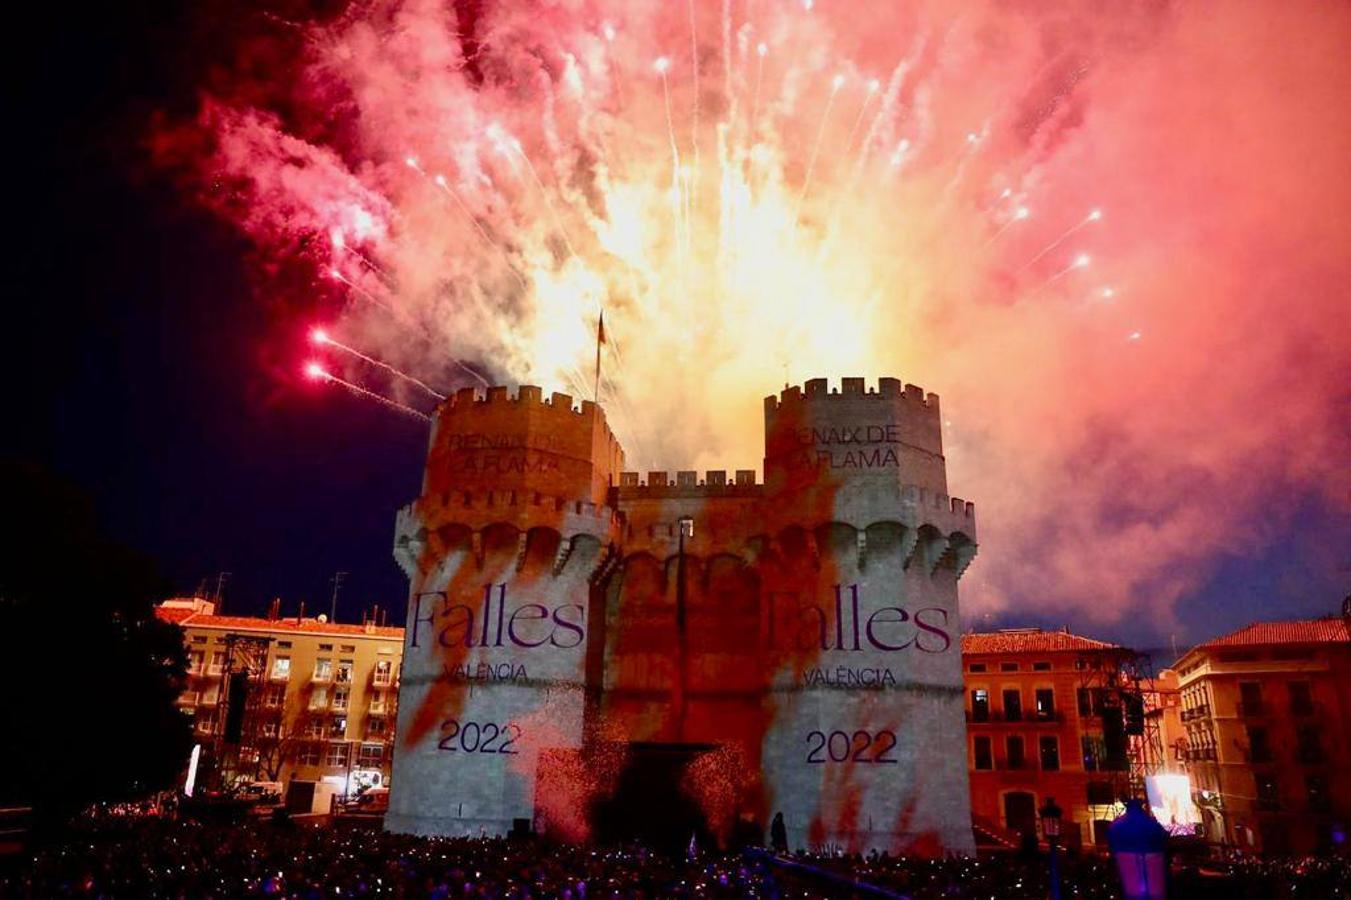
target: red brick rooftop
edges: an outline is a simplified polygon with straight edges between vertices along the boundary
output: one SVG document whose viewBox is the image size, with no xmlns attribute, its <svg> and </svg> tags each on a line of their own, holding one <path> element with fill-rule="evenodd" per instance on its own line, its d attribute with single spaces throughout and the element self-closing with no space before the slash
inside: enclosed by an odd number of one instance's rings
<svg viewBox="0 0 1351 900">
<path fill-rule="evenodd" d="M 156 614 L 161 620 L 177 624 L 183 627 L 195 627 L 228 630 L 242 630 L 384 637 L 403 640 L 404 628 L 392 626 L 366 626 L 359 624 L 351 624 L 320 622 L 314 618 L 297 619 L 293 617 L 272 620 L 260 617 L 226 616 L 196 612 L 190 609 L 156 607 Z"/>
<path fill-rule="evenodd" d="M 1123 649 L 1118 645 L 1073 634 L 1066 631 L 1046 631 L 1031 628 L 1003 630 L 994 632 L 972 633 L 962 635 L 961 651 L 964 655 L 1098 651 Z"/>
<path fill-rule="evenodd" d="M 1200 644 L 1196 649 L 1291 644 L 1346 643 L 1351 641 L 1346 622 L 1339 618 L 1326 618 L 1322 619 L 1254 623 L 1231 633 Z"/>
</svg>

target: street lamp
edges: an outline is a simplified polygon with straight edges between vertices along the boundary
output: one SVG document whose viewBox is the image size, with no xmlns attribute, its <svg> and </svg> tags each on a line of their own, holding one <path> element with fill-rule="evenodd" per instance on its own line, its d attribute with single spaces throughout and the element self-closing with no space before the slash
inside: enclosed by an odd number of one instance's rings
<svg viewBox="0 0 1351 900">
<path fill-rule="evenodd" d="M 1055 803 L 1054 798 L 1048 796 L 1046 803 L 1039 809 L 1039 814 L 1042 825 L 1043 834 L 1049 844 L 1050 864 L 1050 890 L 1051 900 L 1061 900 L 1061 890 L 1057 849 L 1063 812 L 1061 808 Z"/>
<path fill-rule="evenodd" d="M 1166 895 L 1166 853 L 1168 838 L 1167 830 L 1147 812 L 1143 802 L 1137 798 L 1126 801 L 1126 810 L 1108 827 L 1108 845 L 1116 860 L 1123 887 L 1123 896 L 1129 900 L 1162 900 Z"/>
</svg>

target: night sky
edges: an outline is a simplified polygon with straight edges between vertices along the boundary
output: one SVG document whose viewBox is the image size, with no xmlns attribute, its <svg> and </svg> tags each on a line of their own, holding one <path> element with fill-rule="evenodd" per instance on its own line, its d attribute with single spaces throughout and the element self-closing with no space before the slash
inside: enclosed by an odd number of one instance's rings
<svg viewBox="0 0 1351 900">
<path fill-rule="evenodd" d="M 254 296 L 260 285 L 247 272 L 248 247 L 237 231 L 185 201 L 174 185 L 148 164 L 142 146 L 157 109 L 180 113 L 195 103 L 195 85 L 210 76 L 219 23 L 256 14 L 235 3 L 193 7 L 190 3 L 96 4 L 78 15 L 46 3 L 8 53 L 6 82 L 19 90 L 6 143 L 9 210 L 4 271 L 9 419 L 0 450 L 47 465 L 91 494 L 111 535 L 151 556 L 183 593 L 227 570 L 226 608 L 237 613 L 261 613 L 275 595 L 292 615 L 302 599 L 310 612 L 327 611 L 332 572 L 347 570 L 338 617 L 349 622 L 377 602 L 401 622 L 406 583 L 391 554 L 395 510 L 417 495 L 426 440 L 426 425 L 300 380 L 298 368 L 308 324 L 301 315 L 283 319 Z M 1331 614 L 1351 585 L 1351 520 L 1316 498 L 1291 497 L 1301 510 L 1292 529 L 1267 535 L 1267 550 L 1254 557 L 1221 559 L 1214 577 L 1181 605 L 1181 646 L 1256 619 Z M 1170 642 L 1148 622 L 1130 616 L 1096 636 L 1156 647 Z M 1083 626 L 1061 612 L 1038 612 L 1033 597 L 1026 613 L 1013 610 L 977 625 Z"/>
</svg>

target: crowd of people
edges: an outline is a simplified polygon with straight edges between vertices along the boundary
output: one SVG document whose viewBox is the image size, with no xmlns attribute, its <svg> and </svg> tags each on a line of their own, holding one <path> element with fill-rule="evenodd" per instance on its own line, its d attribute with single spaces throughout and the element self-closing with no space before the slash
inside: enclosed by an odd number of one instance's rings
<svg viewBox="0 0 1351 900">
<path fill-rule="evenodd" d="M 777 855 L 770 851 L 665 855 L 634 846 L 599 848 L 491 838 L 418 838 L 369 830 L 260 819 L 231 825 L 208 824 L 160 815 L 117 815 L 81 826 L 60 844 L 41 849 L 0 876 L 0 897 L 52 897 L 221 898 L 247 896 L 297 898 L 386 896 L 417 898 L 674 898 L 788 897 L 1041 898 L 1047 896 L 1049 871 L 1044 858 L 1025 857 L 925 859 L 887 856 L 822 856 L 802 852 Z M 1242 900 L 1259 897 L 1351 898 L 1351 862 L 1344 858 L 1269 862 L 1246 860 L 1174 870 L 1172 896 Z M 1121 896 L 1111 860 L 1085 854 L 1062 859 L 1063 897 L 1106 898 Z"/>
</svg>

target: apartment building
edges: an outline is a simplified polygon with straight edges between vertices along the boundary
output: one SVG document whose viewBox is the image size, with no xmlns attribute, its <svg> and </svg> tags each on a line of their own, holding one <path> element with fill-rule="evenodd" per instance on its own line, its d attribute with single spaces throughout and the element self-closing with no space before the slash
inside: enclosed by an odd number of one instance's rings
<svg viewBox="0 0 1351 900">
<path fill-rule="evenodd" d="M 1119 646 L 1062 631 L 1014 629 L 963 635 L 962 645 L 973 821 L 979 834 L 1007 838 L 1039 831 L 1038 810 L 1051 797 L 1063 811 L 1062 836 L 1069 845 L 1104 841 L 1107 826 L 1119 811 L 1118 801 L 1127 788 L 1132 737 L 1143 732 L 1139 694 L 1122 681 L 1122 668 L 1135 654 Z"/>
<path fill-rule="evenodd" d="M 188 686 L 178 701 L 206 755 L 228 770 L 230 776 L 284 782 L 292 778 L 333 782 L 345 793 L 355 793 L 360 787 L 387 783 L 390 773 L 403 629 L 373 624 L 337 624 L 320 617 L 248 617 L 217 615 L 211 601 L 188 598 L 166 601 L 156 609 L 160 618 L 181 626 L 189 656 Z M 230 740 L 229 697 L 243 696 L 234 724 L 240 740 Z"/>
<path fill-rule="evenodd" d="M 1351 820 L 1351 637 L 1344 619 L 1328 619 L 1257 623 L 1192 648 L 1176 664 L 1185 737 L 1177 746 L 1190 776 L 1208 841 L 1270 853 L 1303 853 L 1346 843 Z"/>
</svg>

